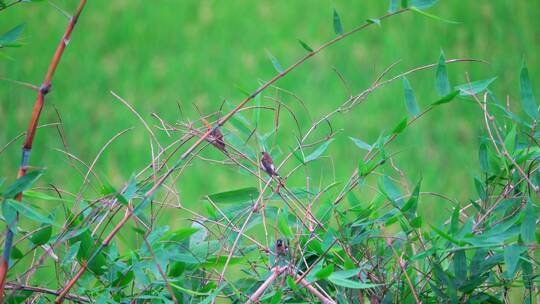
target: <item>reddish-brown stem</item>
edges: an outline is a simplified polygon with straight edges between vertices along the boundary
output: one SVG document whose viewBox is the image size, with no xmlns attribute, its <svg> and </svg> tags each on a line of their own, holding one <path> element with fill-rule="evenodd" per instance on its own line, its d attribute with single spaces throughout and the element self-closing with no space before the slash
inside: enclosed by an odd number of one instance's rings
<svg viewBox="0 0 540 304">
<path fill-rule="evenodd" d="M 53 77 L 64 51 L 66 46 L 69 42 L 73 30 L 84 7 L 87 1 L 85 0 L 80 0 L 75 13 L 71 18 L 51 60 L 43 82 L 38 91 L 32 114 L 27 131 L 22 151 L 22 157 L 17 177 L 19 178 L 25 175 L 28 165 L 33 142 L 41 113 L 45 100 L 45 95 L 50 91 Z M 9 257 L 11 250 L 11 246 L 15 232 L 8 228 L 6 234 L 6 240 L 4 244 L 4 253 L 0 263 L 0 303 L 3 302 L 4 288 L 6 281 L 9 264 Z M 16 200 L 22 201 L 22 192 L 16 196 Z"/>
<path fill-rule="evenodd" d="M 281 273 L 286 269 L 286 267 L 282 267 L 280 268 L 276 267 L 272 273 L 249 298 L 246 302 L 246 304 L 254 303 L 258 303 L 261 296 L 268 288 L 273 281 L 278 278 Z"/>
</svg>

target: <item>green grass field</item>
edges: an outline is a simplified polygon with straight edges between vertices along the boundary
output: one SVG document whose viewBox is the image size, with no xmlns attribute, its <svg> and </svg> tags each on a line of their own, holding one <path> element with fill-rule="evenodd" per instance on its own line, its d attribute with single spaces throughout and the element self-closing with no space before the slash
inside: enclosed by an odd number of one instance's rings
<svg viewBox="0 0 540 304">
<path fill-rule="evenodd" d="M 104 144 L 116 133 L 130 127 L 136 127 L 112 144 L 96 164 L 96 172 L 118 187 L 150 160 L 149 138 L 144 128 L 130 111 L 113 97 L 109 91 L 114 91 L 131 103 L 150 125 L 159 125 L 149 114 L 153 112 L 172 122 L 182 119 L 176 103 L 182 104 L 185 119 L 197 119 L 194 103 L 205 113 L 216 111 L 224 98 L 236 105 L 244 96 L 240 88 L 253 92 L 260 80 L 267 80 L 276 74 L 265 50 L 278 58 L 285 67 L 306 53 L 296 39 L 317 46 L 333 37 L 332 6 L 338 10 L 346 30 L 385 13 L 388 8 L 387 1 L 372 0 L 351 3 L 347 1 L 160 1 L 117 0 L 113 1 L 91 1 L 83 13 L 53 82 L 53 92 L 48 96 L 41 124 L 57 122 L 54 106 L 62 116 L 69 152 L 89 164 Z M 486 60 L 490 64 L 460 63 L 448 66 L 452 85 L 464 83 L 466 71 L 473 80 L 498 77 L 493 87 L 502 99 L 507 93 L 514 108 L 519 111 L 518 74 L 522 59 L 526 57 L 534 85 L 540 82 L 540 63 L 537 55 L 540 2 L 492 0 L 472 1 L 442 1 L 428 12 L 461 22 L 457 25 L 438 22 L 414 13 L 403 14 L 356 34 L 324 52 L 279 82 L 278 86 L 291 91 L 304 100 L 312 118 L 318 118 L 347 98 L 347 91 L 333 71 L 333 66 L 345 76 L 352 91 L 357 93 L 368 87 L 375 71 L 380 72 L 391 63 L 401 60 L 398 71 L 437 61 L 441 48 L 447 58 L 468 57 Z M 472 178 L 477 172 L 477 149 L 482 129 L 482 117 L 475 104 L 461 101 L 437 109 L 408 130 L 390 149 L 399 153 L 396 160 L 413 184 L 422 175 L 424 191 L 440 192 L 464 200 L 475 196 Z M 1 51 L 14 59 L 0 59 L 0 77 L 39 84 L 67 22 L 62 14 L 45 2 L 21 5 L 0 14 L 0 30 L 4 31 L 23 22 L 26 26 L 22 48 Z M 401 80 L 379 90 L 353 111 L 332 121 L 334 129 L 344 129 L 326 153 L 332 155 L 337 177 L 346 177 L 357 165 L 361 150 L 352 150 L 348 136 L 355 136 L 372 143 L 382 131 L 391 129 L 406 113 Z M 83 180 L 82 175 L 70 166 L 66 155 L 56 150 L 64 149 L 56 128 L 48 127 L 38 131 L 31 162 L 33 166 L 48 168 L 42 183 L 47 182 L 76 193 Z M 253 180 L 238 178 L 238 171 L 195 163 L 187 175 L 177 182 L 184 204 L 196 204 L 204 194 L 249 185 Z M 0 84 L 0 147 L 25 130 L 35 98 L 35 92 L 2 80 Z M 436 100 L 434 69 L 409 76 L 420 106 L 425 106 Z M 13 181 L 20 159 L 20 148 L 22 141 L 18 140 L 0 155 L 0 175 Z M 294 143 L 290 119 L 285 119 L 275 139 L 275 151 L 288 151 L 287 146 Z M 74 9 L 75 2 L 63 0 L 56 3 L 69 12 Z M 436 201 L 426 201 L 425 212 L 437 213 Z M 289 96 L 281 96 L 283 102 L 298 108 L 298 104 Z M 303 114 L 299 118 L 307 130 L 310 116 Z M 270 131 L 272 120 L 263 124 L 264 132 Z"/>
</svg>

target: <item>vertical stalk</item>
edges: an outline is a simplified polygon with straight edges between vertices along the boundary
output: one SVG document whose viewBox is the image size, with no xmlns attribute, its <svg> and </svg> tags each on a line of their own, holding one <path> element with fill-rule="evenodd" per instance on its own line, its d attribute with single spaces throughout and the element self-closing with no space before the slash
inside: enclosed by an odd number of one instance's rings
<svg viewBox="0 0 540 304">
<path fill-rule="evenodd" d="M 50 91 L 52 83 L 52 79 L 66 47 L 70 40 L 72 32 L 85 5 L 88 0 L 80 0 L 75 13 L 70 19 L 66 29 L 61 39 L 51 60 L 46 74 L 44 80 L 39 88 L 24 142 L 22 150 L 22 156 L 20 165 L 17 176 L 19 178 L 25 175 L 28 167 L 31 150 L 40 116 L 45 101 L 45 97 Z M 8 227 L 6 230 L 6 238 L 4 244 L 4 250 L 0 262 L 0 303 L 3 303 L 4 291 L 9 265 L 9 259 L 14 236 L 14 232 Z M 16 196 L 16 200 L 22 201 L 22 192 Z"/>
</svg>

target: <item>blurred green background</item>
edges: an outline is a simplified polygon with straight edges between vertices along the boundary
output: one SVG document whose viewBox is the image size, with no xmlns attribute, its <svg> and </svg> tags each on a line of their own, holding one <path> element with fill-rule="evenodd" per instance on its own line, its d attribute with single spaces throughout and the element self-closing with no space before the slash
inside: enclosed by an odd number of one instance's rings
<svg viewBox="0 0 540 304">
<path fill-rule="evenodd" d="M 154 112 L 171 122 L 182 119 L 176 103 L 182 104 L 185 119 L 197 119 L 194 103 L 206 114 L 218 110 L 224 98 L 236 105 L 244 96 L 238 86 L 252 92 L 261 80 L 269 80 L 275 73 L 266 51 L 270 51 L 286 67 L 305 54 L 297 38 L 315 47 L 334 37 L 332 25 L 332 6 L 340 13 L 346 31 L 360 24 L 367 18 L 375 18 L 387 12 L 389 1 L 246 1 L 115 0 L 111 1 L 89 1 L 54 78 L 52 93 L 48 96 L 40 124 L 56 122 L 55 106 L 61 115 L 70 152 L 89 164 L 104 144 L 119 131 L 134 126 L 134 130 L 115 141 L 96 164 L 96 172 L 117 187 L 150 161 L 149 137 L 137 118 L 109 93 L 114 91 L 131 103 L 151 126 L 159 123 L 149 115 Z M 347 80 L 354 94 L 368 87 L 374 76 L 374 70 L 379 72 L 392 63 L 401 60 L 396 72 L 437 61 L 442 48 L 447 58 L 470 57 L 486 60 L 490 64 L 462 63 L 449 65 L 448 70 L 452 85 L 464 83 L 467 72 L 473 81 L 498 76 L 493 88 L 502 100 L 508 94 L 514 108 L 519 111 L 518 74 L 523 56 L 527 59 L 534 87 L 540 82 L 540 62 L 536 55 L 540 41 L 540 1 L 477 0 L 473 1 L 441 1 L 428 12 L 461 22 L 457 25 L 438 22 L 414 13 L 407 13 L 384 21 L 381 27 L 373 26 L 326 50 L 279 82 L 278 86 L 290 90 L 305 101 L 310 115 L 298 112 L 305 132 L 309 126 L 310 118 L 316 119 L 345 100 L 348 92 L 331 68 L 339 70 Z M 398 153 L 396 161 L 412 184 L 422 175 L 424 191 L 441 192 L 463 201 L 476 195 L 471 178 L 478 172 L 477 148 L 482 131 L 482 118 L 476 106 L 469 102 L 459 101 L 437 109 L 408 129 L 390 149 Z M 336 117 L 331 121 L 335 130 L 343 129 L 324 155 L 332 155 L 332 162 L 327 158 L 309 166 L 316 185 L 322 175 L 327 183 L 335 175 L 337 180 L 344 180 L 354 169 L 363 152 L 352 145 L 349 135 L 372 143 L 383 130 L 389 130 L 406 114 L 402 81 L 397 81 L 376 92 L 350 113 Z M 0 77 L 39 84 L 68 21 L 62 14 L 46 2 L 31 4 L 24 4 L 0 13 L 0 31 L 26 22 L 22 48 L 1 51 L 14 59 L 0 59 Z M 254 185 L 253 178 L 230 168 L 196 161 L 186 174 L 177 182 L 184 205 L 196 204 L 204 194 Z M 64 149 L 56 128 L 43 128 L 38 131 L 31 159 L 31 165 L 48 168 L 42 183 L 51 183 L 68 191 L 77 192 L 84 177 L 69 165 L 66 156 L 54 149 Z M 0 84 L 0 148 L 26 129 L 35 98 L 35 92 L 3 80 Z M 437 99 L 434 70 L 428 70 L 409 77 L 419 103 L 422 108 Z M 274 155 L 278 162 L 295 142 L 291 119 L 284 116 L 282 125 L 275 139 Z M 0 155 L 0 175 L 13 181 L 19 163 L 21 139 Z M 436 215 L 440 210 L 432 197 L 424 202 L 425 212 Z M 58 0 L 56 4 L 70 13 L 75 10 L 76 1 Z M 265 114 L 262 133 L 270 131 L 273 117 Z M 281 95 L 281 100 L 299 111 L 298 103 L 286 95 Z M 291 179 L 291 183 L 300 185 L 306 181 L 300 173 Z M 165 142 L 173 141 L 157 131 Z M 267 96 L 275 96 L 275 90 L 269 90 Z M 266 97 L 263 104 L 274 105 Z M 294 158 L 286 169 L 294 168 Z M 210 151 L 208 156 L 223 157 Z"/>
</svg>

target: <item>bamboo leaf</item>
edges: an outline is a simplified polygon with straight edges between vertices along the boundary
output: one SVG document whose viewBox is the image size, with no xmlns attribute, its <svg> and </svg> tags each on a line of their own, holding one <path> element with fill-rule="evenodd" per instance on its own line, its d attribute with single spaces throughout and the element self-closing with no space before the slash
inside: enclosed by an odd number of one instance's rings
<svg viewBox="0 0 540 304">
<path fill-rule="evenodd" d="M 381 20 L 376 18 L 369 18 L 365 21 L 371 24 L 375 24 L 379 26 L 380 28 L 381 24 Z"/>
<path fill-rule="evenodd" d="M 451 101 L 457 96 L 461 93 L 460 92 L 459 90 L 456 90 L 436 101 L 431 104 L 431 106 L 436 106 L 441 105 L 447 103 Z"/>
<path fill-rule="evenodd" d="M 281 65 L 277 59 L 277 58 L 273 56 L 270 52 L 270 51 L 267 50 L 267 54 L 272 63 L 273 66 L 277 72 L 281 73 L 285 72 L 284 71 Z"/>
<path fill-rule="evenodd" d="M 316 278 L 320 280 L 328 278 L 334 271 L 334 266 L 335 265 L 331 264 L 327 266 L 318 271 L 315 275 Z"/>
<path fill-rule="evenodd" d="M 0 36 L 0 46 L 3 46 L 14 42 L 18 39 L 25 27 L 25 24 L 21 24 L 17 26 L 16 26 L 7 32 Z"/>
<path fill-rule="evenodd" d="M 361 149 L 368 151 L 372 149 L 372 146 L 368 144 L 360 139 L 352 137 L 349 137 L 353 142 L 355 145 Z"/>
<path fill-rule="evenodd" d="M 43 174 L 43 170 L 37 170 L 28 173 L 25 175 L 19 178 L 10 186 L 6 190 L 2 195 L 6 198 L 14 198 L 18 194 L 30 188 L 35 181 Z"/>
<path fill-rule="evenodd" d="M 460 85 L 455 87 L 456 90 L 460 91 L 460 96 L 465 96 L 474 95 L 480 93 L 484 91 L 488 88 L 491 83 L 497 79 L 497 77 L 494 77 L 489 79 L 477 81 Z"/>
<path fill-rule="evenodd" d="M 523 209 L 524 217 L 521 226 L 521 237 L 525 243 L 536 243 L 536 231 L 537 227 L 536 222 L 537 218 L 532 202 L 528 201 L 525 208 Z"/>
<path fill-rule="evenodd" d="M 447 73 L 446 64 L 446 60 L 443 51 L 441 50 L 436 72 L 436 86 L 439 96 L 446 96 L 451 93 L 451 88 Z"/>
<path fill-rule="evenodd" d="M 409 113 L 411 117 L 413 117 L 417 116 L 420 112 L 413 90 L 407 78 L 403 76 L 403 81 L 405 100 L 406 106 Z"/>
<path fill-rule="evenodd" d="M 438 0 L 412 0 L 411 3 L 411 5 L 417 8 L 421 9 L 425 9 L 429 8 L 435 4 L 436 4 Z"/>
<path fill-rule="evenodd" d="M 30 219 L 40 223 L 51 224 L 52 224 L 52 220 L 43 215 L 27 204 L 24 204 L 15 200 L 11 199 L 8 199 L 4 202 L 7 203 L 20 214 Z"/>
<path fill-rule="evenodd" d="M 426 12 L 414 6 L 409 9 L 424 16 L 435 20 L 447 23 L 454 24 L 458 24 L 461 22 L 458 22 L 446 19 L 440 17 Z"/>
<path fill-rule="evenodd" d="M 520 87 L 521 103 L 526 114 L 534 120 L 538 120 L 538 106 L 536 102 L 535 97 L 533 93 L 532 86 L 529 76 L 528 69 L 526 65 L 525 61 L 524 61 L 521 68 L 520 75 Z"/>
<path fill-rule="evenodd" d="M 308 44 L 303 41 L 298 39 L 298 41 L 303 48 L 309 52 L 314 52 L 314 51 Z"/>
<path fill-rule="evenodd" d="M 305 163 L 315 160 L 321 156 L 327 149 L 330 144 L 334 139 L 333 138 L 325 142 L 321 145 L 313 152 L 306 157 L 305 159 Z"/>
<path fill-rule="evenodd" d="M 389 11 L 389 13 L 393 13 L 397 11 L 398 7 L 398 0 L 390 0 L 389 7 L 388 13 Z"/>
<path fill-rule="evenodd" d="M 217 193 L 211 194 L 207 196 L 208 199 L 218 204 L 228 204 L 239 203 L 250 202 L 254 200 L 259 196 L 259 192 L 257 188 L 253 187 L 243 188 L 234 190 Z"/>
<path fill-rule="evenodd" d="M 337 35 L 341 35 L 344 33 L 340 17 L 335 8 L 334 7 L 333 14 L 333 23 L 334 31 Z"/>
<path fill-rule="evenodd" d="M 392 134 L 396 134 L 396 135 L 404 131 L 407 126 L 408 119 L 405 117 L 398 123 L 391 133 Z"/>
</svg>

